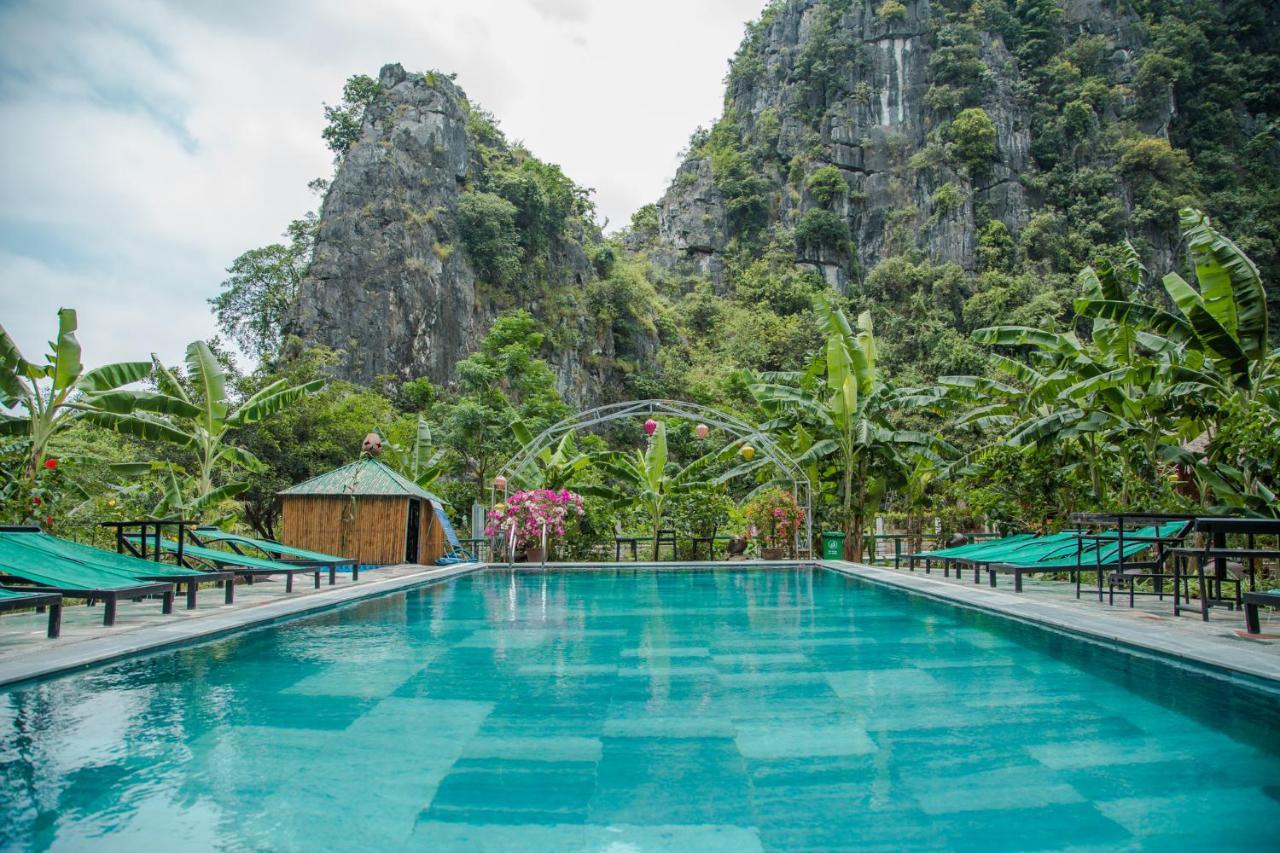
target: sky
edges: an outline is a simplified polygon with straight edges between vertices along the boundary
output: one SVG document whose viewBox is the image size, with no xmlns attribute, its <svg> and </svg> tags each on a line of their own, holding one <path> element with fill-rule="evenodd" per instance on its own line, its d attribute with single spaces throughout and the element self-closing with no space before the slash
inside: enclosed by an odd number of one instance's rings
<svg viewBox="0 0 1280 853">
<path fill-rule="evenodd" d="M 307 182 L 332 174 L 332 156 L 321 139 L 323 102 L 337 103 L 345 78 L 398 61 L 408 70 L 453 72 L 470 98 L 495 114 L 506 134 L 595 192 L 598 209 L 611 231 L 662 194 L 694 127 L 711 124 L 720 113 L 727 62 L 764 0 L 179 0 L 0 0 L 0 322 L 32 361 L 39 359 L 55 332 L 58 308 L 77 308 L 86 365 L 159 356 L 167 363 L 179 362 L 187 342 L 217 333 L 206 300 L 217 292 L 227 266 L 242 251 L 277 241 L 289 221 L 319 206 Z"/>
</svg>

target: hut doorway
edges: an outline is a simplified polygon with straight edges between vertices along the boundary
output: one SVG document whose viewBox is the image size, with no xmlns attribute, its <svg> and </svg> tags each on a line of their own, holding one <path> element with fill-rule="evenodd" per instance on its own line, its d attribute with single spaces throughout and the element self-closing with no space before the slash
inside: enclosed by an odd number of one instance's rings
<svg viewBox="0 0 1280 853">
<path fill-rule="evenodd" d="M 405 561 L 409 563 L 417 563 L 419 551 L 419 536 L 421 516 L 421 501 L 417 499 L 410 499 L 408 507 L 408 513 L 405 550 L 406 552 Z"/>
</svg>

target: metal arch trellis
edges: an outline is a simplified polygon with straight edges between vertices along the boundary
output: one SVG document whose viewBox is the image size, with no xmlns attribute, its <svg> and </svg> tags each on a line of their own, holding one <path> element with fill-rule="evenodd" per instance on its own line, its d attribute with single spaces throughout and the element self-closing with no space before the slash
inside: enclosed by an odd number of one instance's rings
<svg viewBox="0 0 1280 853">
<path fill-rule="evenodd" d="M 510 459 L 499 472 L 504 481 L 502 498 L 506 501 L 509 487 L 518 481 L 539 453 L 568 432 L 574 432 L 607 422 L 640 416 L 664 415 L 702 422 L 725 431 L 740 441 L 748 441 L 792 482 L 792 491 L 805 510 L 805 530 L 795 532 L 796 555 L 812 553 L 812 497 L 810 480 L 801 467 L 767 434 L 760 431 L 756 426 L 719 410 L 692 402 L 658 399 L 649 399 L 604 405 L 577 413 L 545 429 Z M 491 485 L 491 498 L 496 495 L 495 486 Z"/>
</svg>

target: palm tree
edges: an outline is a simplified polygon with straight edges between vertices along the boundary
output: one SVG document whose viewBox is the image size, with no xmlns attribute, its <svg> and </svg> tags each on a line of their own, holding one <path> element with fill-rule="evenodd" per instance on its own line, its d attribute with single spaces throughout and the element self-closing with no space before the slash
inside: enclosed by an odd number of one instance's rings
<svg viewBox="0 0 1280 853">
<path fill-rule="evenodd" d="M 229 394 L 225 372 L 206 343 L 198 340 L 186 347 L 186 365 L 191 391 L 153 355 L 158 391 L 137 395 L 128 409 L 117 411 L 106 410 L 87 413 L 85 417 L 92 422 L 139 438 L 167 440 L 194 453 L 196 464 L 196 481 L 189 497 L 166 496 L 170 508 L 197 513 L 249 488 L 246 482 L 229 482 L 215 487 L 215 472 L 223 465 L 256 473 L 264 471 L 266 466 L 249 451 L 231 442 L 231 434 L 238 428 L 255 423 L 283 409 L 324 385 L 320 379 L 289 388 L 285 379 L 276 380 L 237 405 Z M 168 492 L 173 493 L 178 484 L 171 473 Z"/>
<path fill-rule="evenodd" d="M 827 334 L 824 351 L 805 372 L 770 374 L 750 387 L 753 395 L 770 419 L 759 428 L 776 435 L 802 465 L 819 463 L 823 481 L 836 480 L 841 526 L 846 535 L 844 557 L 853 560 L 861 560 L 866 519 L 874 512 L 889 481 L 902 477 L 907 464 L 904 454 L 910 450 L 926 450 L 942 446 L 935 437 L 919 432 L 894 429 L 890 414 L 908 399 L 882 380 L 876 366 L 876 348 L 870 314 L 859 315 L 856 334 L 843 313 L 819 297 L 818 308 L 824 319 Z"/>
<path fill-rule="evenodd" d="M 24 438 L 28 444 L 27 457 L 23 475 L 28 483 L 33 481 L 48 455 L 51 441 L 79 417 L 108 407 L 120 411 L 131 410 L 144 392 L 121 390 L 126 386 L 146 378 L 151 372 L 151 363 L 146 361 L 112 363 L 86 372 L 81 361 L 81 348 L 76 338 L 77 316 L 75 310 L 63 308 L 58 311 L 59 330 L 43 365 L 27 361 L 8 333 L 0 325 L 0 406 L 6 409 L 20 409 L 24 414 L 20 417 L 0 414 L 0 436 Z"/>
</svg>

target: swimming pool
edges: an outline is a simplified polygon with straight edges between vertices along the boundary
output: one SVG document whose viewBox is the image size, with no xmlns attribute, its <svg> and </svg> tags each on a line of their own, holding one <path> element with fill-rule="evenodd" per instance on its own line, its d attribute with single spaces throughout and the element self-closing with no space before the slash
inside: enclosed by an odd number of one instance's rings
<svg viewBox="0 0 1280 853">
<path fill-rule="evenodd" d="M 734 850 L 809 848 L 1216 848 L 1265 849 L 1280 817 L 1280 711 L 1274 698 L 1157 662 L 814 568 L 797 570 L 482 572 L 285 624 L 0 693 L 0 848 L 201 849 Z"/>
</svg>

